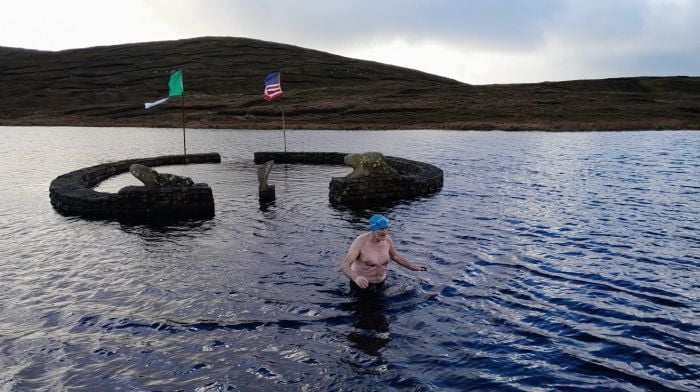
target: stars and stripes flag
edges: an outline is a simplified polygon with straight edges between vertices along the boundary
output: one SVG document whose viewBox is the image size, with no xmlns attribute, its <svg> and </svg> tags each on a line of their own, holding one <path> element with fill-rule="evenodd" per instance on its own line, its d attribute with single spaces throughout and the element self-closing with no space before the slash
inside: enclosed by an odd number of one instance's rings
<svg viewBox="0 0 700 392">
<path fill-rule="evenodd" d="M 264 97 L 265 101 L 269 102 L 281 96 L 282 96 L 283 92 L 281 87 L 280 76 L 280 72 L 271 72 L 266 76 L 265 80 Z"/>
</svg>

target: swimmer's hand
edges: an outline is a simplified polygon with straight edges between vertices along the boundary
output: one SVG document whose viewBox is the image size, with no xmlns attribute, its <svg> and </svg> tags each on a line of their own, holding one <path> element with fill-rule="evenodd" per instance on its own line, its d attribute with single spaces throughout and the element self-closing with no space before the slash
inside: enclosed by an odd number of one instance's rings
<svg viewBox="0 0 700 392">
<path fill-rule="evenodd" d="M 413 264 L 411 269 L 414 271 L 426 271 L 428 270 L 427 265 L 423 264 Z"/>
<path fill-rule="evenodd" d="M 359 287 L 363 289 L 369 287 L 369 281 L 363 276 L 357 276 L 354 280 L 355 284 Z"/>
</svg>

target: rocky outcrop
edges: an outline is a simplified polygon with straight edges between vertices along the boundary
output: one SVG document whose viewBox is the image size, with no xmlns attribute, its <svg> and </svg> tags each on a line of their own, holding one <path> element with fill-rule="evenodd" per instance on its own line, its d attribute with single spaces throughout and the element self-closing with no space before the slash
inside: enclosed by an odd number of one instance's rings
<svg viewBox="0 0 700 392">
<path fill-rule="evenodd" d="M 194 185 L 194 182 L 189 178 L 167 173 L 159 173 L 155 170 L 140 164 L 131 164 L 129 171 L 147 187 L 190 187 Z"/>
<path fill-rule="evenodd" d="M 368 153 L 356 154 L 349 154 L 344 157 L 344 163 L 352 167 L 354 171 L 348 175 L 347 178 L 352 179 L 367 177 L 385 178 L 387 177 L 394 178 L 398 176 L 398 172 L 386 163 L 383 154 L 376 152 L 366 152 Z"/>
<path fill-rule="evenodd" d="M 102 164 L 78 170 L 62 175 L 52 181 L 49 188 L 51 203 L 56 210 L 63 214 L 97 218 L 146 220 L 152 218 L 178 218 L 185 217 L 208 218 L 214 216 L 214 201 L 211 188 L 206 184 L 202 183 L 189 186 L 165 186 L 161 187 L 129 186 L 123 188 L 117 193 L 98 192 L 91 188 L 110 177 L 128 171 L 132 165 L 137 164 L 152 167 L 177 164 L 208 163 L 218 163 L 222 160 L 218 153 L 177 155 L 127 160 Z"/>
</svg>

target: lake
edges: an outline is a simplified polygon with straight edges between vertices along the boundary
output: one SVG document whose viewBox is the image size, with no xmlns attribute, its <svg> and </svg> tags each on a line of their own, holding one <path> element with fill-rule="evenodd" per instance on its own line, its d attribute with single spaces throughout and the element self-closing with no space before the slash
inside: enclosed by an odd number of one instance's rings
<svg viewBox="0 0 700 392">
<path fill-rule="evenodd" d="M 183 175 L 212 186 L 217 212 L 213 219 L 142 224 L 64 216 L 54 211 L 49 200 L 49 183 L 60 174 L 105 162 L 182 153 L 182 129 L 42 127 L 0 127 L 3 174 L 0 178 L 0 390 L 252 391 L 404 390 L 425 391 L 502 390 L 688 391 L 700 389 L 700 133 L 687 131 L 585 133 L 408 131 L 287 131 L 288 151 L 382 152 L 387 155 L 426 162 L 444 169 L 444 188 L 435 195 L 367 210 L 330 205 L 327 190 L 331 178 L 352 172 L 345 166 L 274 165 L 268 181 L 276 186 L 276 202 L 260 207 L 253 152 L 283 150 L 282 131 L 187 130 L 187 153 L 220 152 L 222 163 L 159 167 L 158 171 Z M 428 264 L 428 272 L 412 272 L 393 264 L 383 297 L 369 300 L 353 297 L 339 267 L 353 238 L 367 230 L 367 218 L 381 212 L 392 221 L 390 232 L 399 252 L 413 262 Z M 96 190 L 113 192 L 139 182 L 127 173 L 102 182 Z"/>
</svg>

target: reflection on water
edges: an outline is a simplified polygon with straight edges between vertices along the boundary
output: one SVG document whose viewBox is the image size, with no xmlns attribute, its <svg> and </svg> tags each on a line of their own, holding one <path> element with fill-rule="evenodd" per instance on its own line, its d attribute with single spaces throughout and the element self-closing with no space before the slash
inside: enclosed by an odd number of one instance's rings
<svg viewBox="0 0 700 392">
<path fill-rule="evenodd" d="M 389 325 L 389 321 L 385 313 L 386 308 L 385 305 L 384 288 L 371 287 L 365 290 L 353 287 L 349 295 L 351 299 L 344 308 L 348 310 L 353 320 L 352 322 L 353 330 L 347 334 L 347 338 L 351 343 L 352 347 L 372 356 L 381 356 L 380 351 L 390 342 Z"/>
<path fill-rule="evenodd" d="M 381 351 L 390 341 L 390 334 L 389 321 L 383 311 L 384 309 L 381 303 L 370 303 L 368 304 L 359 304 L 360 306 L 355 307 L 353 315 L 358 319 L 352 324 L 356 331 L 351 332 L 347 335 L 347 339 L 353 343 L 351 346 L 362 351 L 368 355 L 379 356 Z"/>
<path fill-rule="evenodd" d="M 696 278 L 700 265 L 700 154 L 700 134 L 692 132 L 536 133 L 412 131 L 408 132 L 286 132 L 289 151 L 373 151 L 433 163 L 445 171 L 444 189 L 429 197 L 362 210 L 328 204 L 329 178 L 348 174 L 352 169 L 340 166 L 274 165 L 268 181 L 276 187 L 276 201 L 260 206 L 253 152 L 283 148 L 280 132 L 188 130 L 188 152 L 221 152 L 223 163 L 160 168 L 211 185 L 216 203 L 216 216 L 209 220 L 140 223 L 80 219 L 58 215 L 49 204 L 48 185 L 57 175 L 103 162 L 180 153 L 182 131 L 174 129 L 0 127 L 6 172 L 0 179 L 0 273 L 0 390 L 465 390 L 700 390 L 700 328 Z M 392 220 L 392 236 L 400 252 L 412 261 L 429 264 L 429 272 L 415 273 L 394 265 L 381 296 L 354 297 L 339 267 L 352 240 L 367 228 L 367 219 L 378 212 Z M 97 189 L 112 192 L 138 182 L 128 174 L 103 182 Z"/>
<path fill-rule="evenodd" d="M 396 273 L 389 273 L 384 283 L 380 285 L 373 285 L 364 290 L 355 286 L 350 288 L 347 296 L 350 300 L 344 303 L 342 308 L 350 313 L 354 329 L 346 337 L 354 344 L 351 346 L 369 355 L 381 356 L 381 350 L 391 341 L 390 334 L 390 321 L 389 314 L 395 312 L 413 307 L 433 297 L 429 295 L 419 295 L 418 280 L 405 277 Z"/>
</svg>

